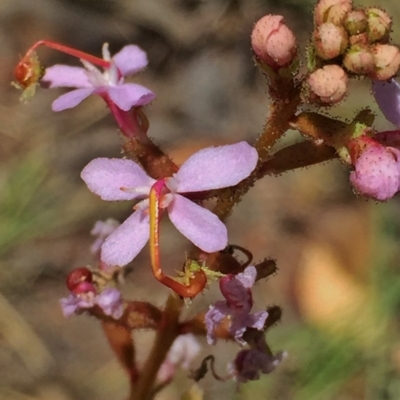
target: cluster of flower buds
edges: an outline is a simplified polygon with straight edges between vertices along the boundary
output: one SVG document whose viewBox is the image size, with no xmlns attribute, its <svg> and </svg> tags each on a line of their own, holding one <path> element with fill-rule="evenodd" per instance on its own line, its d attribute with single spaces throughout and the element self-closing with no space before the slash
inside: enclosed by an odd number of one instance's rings
<svg viewBox="0 0 400 400">
<path fill-rule="evenodd" d="M 332 105 L 342 100 L 347 92 L 348 77 L 365 76 L 375 80 L 388 80 L 396 74 L 400 66 L 400 51 L 398 47 L 388 43 L 390 36 L 392 22 L 390 16 L 384 11 L 376 7 L 366 8 L 355 8 L 350 0 L 320 0 L 316 6 L 314 13 L 314 28 L 312 44 L 308 56 L 308 62 L 310 73 L 307 82 L 304 98 L 312 102 L 316 102 L 323 105 Z"/>
</svg>

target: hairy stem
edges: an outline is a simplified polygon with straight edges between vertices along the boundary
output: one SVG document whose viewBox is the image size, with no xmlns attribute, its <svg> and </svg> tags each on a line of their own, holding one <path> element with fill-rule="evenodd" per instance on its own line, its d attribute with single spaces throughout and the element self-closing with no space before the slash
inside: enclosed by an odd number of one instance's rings
<svg viewBox="0 0 400 400">
<path fill-rule="evenodd" d="M 164 310 L 163 317 L 158 330 L 153 346 L 146 362 L 142 370 L 136 385 L 132 385 L 131 393 L 129 399 L 130 400 L 150 400 L 152 396 L 154 384 L 158 371 L 170 348 L 179 333 L 179 318 L 183 304 L 183 300 L 173 292 L 169 296 Z"/>
</svg>

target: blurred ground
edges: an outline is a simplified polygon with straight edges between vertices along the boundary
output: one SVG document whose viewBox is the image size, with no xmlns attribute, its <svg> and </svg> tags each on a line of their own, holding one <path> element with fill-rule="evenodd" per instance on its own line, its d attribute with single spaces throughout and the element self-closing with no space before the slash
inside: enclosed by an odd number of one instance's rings
<svg viewBox="0 0 400 400">
<path fill-rule="evenodd" d="M 91 98 L 75 109 L 58 114 L 51 113 L 50 105 L 59 92 L 41 90 L 30 104 L 18 103 L 19 93 L 10 86 L 13 68 L 18 59 L 34 41 L 47 38 L 100 56 L 102 42 L 108 41 L 113 54 L 127 43 L 136 43 L 149 53 L 150 66 L 136 79 L 157 93 L 157 98 L 148 109 L 152 137 L 179 162 L 200 147 L 256 138 L 268 109 L 264 80 L 252 64 L 249 40 L 252 25 L 263 13 L 282 13 L 303 42 L 311 25 L 311 4 L 305 1 L 217 0 L 95 0 L 0 0 L 0 400 L 89 400 L 123 399 L 127 389 L 126 379 L 108 347 L 96 320 L 82 316 L 64 320 L 57 300 L 67 294 L 63 280 L 72 268 L 90 263 L 90 230 L 95 220 L 111 217 L 122 219 L 130 213 L 130 205 L 104 203 L 90 193 L 79 178 L 79 172 L 88 161 L 99 156 L 120 156 L 117 130 L 100 98 Z M 222 384 L 207 380 L 206 399 L 331 400 L 400 399 L 400 378 L 399 308 L 400 304 L 399 200 L 379 205 L 355 198 L 347 183 L 348 173 L 337 161 L 325 165 L 263 179 L 236 209 L 229 222 L 231 241 L 251 249 L 257 261 L 270 256 L 278 260 L 279 273 L 256 287 L 257 307 L 278 303 L 284 307 L 283 322 L 271 332 L 269 340 L 274 349 L 285 349 L 290 356 L 275 373 L 236 392 L 233 384 Z M 145 250 L 137 259 L 124 291 L 128 299 L 151 299 L 161 306 L 167 294 L 152 278 L 148 265 L 148 256 Z M 187 244 L 174 230 L 163 227 L 162 249 L 165 265 L 173 266 L 181 262 Z M 352 117 L 362 106 L 373 105 L 366 82 L 356 82 L 353 95 L 347 104 L 331 112 Z M 217 367 L 222 371 L 237 349 L 221 342 L 213 351 L 217 356 Z M 68 57 L 43 49 L 40 56 L 44 66 L 60 62 L 74 63 Z M 201 309 L 218 294 L 211 289 L 204 297 L 197 299 L 188 313 Z M 140 356 L 145 356 L 151 342 L 151 333 L 145 332 L 138 337 Z M 183 384 L 181 380 L 158 397 L 162 399 L 177 399 Z M 399 17 L 394 0 L 379 3 L 385 6 Z M 377 128 L 389 128 L 384 120 L 378 117 Z M 395 18 L 395 36 L 400 32 Z"/>
</svg>

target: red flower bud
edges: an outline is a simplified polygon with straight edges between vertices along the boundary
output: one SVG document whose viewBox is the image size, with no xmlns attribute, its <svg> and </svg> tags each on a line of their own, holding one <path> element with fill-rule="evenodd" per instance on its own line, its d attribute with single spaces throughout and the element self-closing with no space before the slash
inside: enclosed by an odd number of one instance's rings
<svg viewBox="0 0 400 400">
<path fill-rule="evenodd" d="M 282 67 L 289 65 L 295 57 L 297 50 L 296 43 L 296 39 L 292 31 L 287 27 L 283 21 L 283 17 L 278 15 L 266 15 L 257 22 L 254 27 L 252 32 L 251 39 L 252 47 L 255 53 L 260 60 L 272 68 L 276 70 Z"/>
<path fill-rule="evenodd" d="M 347 14 L 352 8 L 352 0 L 320 0 L 317 4 L 314 11 L 314 22 L 316 26 L 320 25 L 325 22 L 330 22 L 340 26 Z"/>
<path fill-rule="evenodd" d="M 376 44 L 372 49 L 374 56 L 375 66 L 374 71 L 369 74 L 372 79 L 381 80 L 387 80 L 391 78 L 396 74 L 399 69 L 400 65 L 400 51 L 398 47 L 392 45 L 382 44 Z"/>
<path fill-rule="evenodd" d="M 342 68 L 336 65 L 327 65 L 322 68 L 318 69 L 311 73 L 306 82 L 310 92 L 310 100 L 324 104 L 334 104 L 340 102 L 347 92 L 347 88 L 348 76 Z"/>
<path fill-rule="evenodd" d="M 346 50 L 348 43 L 347 33 L 343 28 L 332 23 L 323 23 L 315 29 L 313 38 L 316 51 L 319 57 L 323 59 L 328 60 L 332 59 L 342 54 Z"/>
<path fill-rule="evenodd" d="M 93 279 L 93 277 L 92 273 L 88 268 L 84 267 L 80 267 L 73 270 L 69 273 L 66 280 L 66 284 L 69 290 L 74 293 L 79 284 L 83 282 L 91 283 Z"/>
</svg>

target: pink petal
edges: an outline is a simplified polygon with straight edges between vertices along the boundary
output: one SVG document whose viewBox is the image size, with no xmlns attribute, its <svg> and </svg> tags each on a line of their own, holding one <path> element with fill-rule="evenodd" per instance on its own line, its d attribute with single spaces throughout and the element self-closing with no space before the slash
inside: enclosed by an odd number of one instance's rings
<svg viewBox="0 0 400 400">
<path fill-rule="evenodd" d="M 251 266 L 246 267 L 244 271 L 243 272 L 236 275 L 236 279 L 241 282 L 244 288 L 250 288 L 254 285 L 257 275 L 257 269 L 253 266 L 249 265 Z"/>
<path fill-rule="evenodd" d="M 132 75 L 141 70 L 148 64 L 148 61 L 146 53 L 136 45 L 127 45 L 121 49 L 121 51 L 114 55 L 113 60 L 120 72 L 124 76 Z"/>
<path fill-rule="evenodd" d="M 50 88 L 63 87 L 88 88 L 93 86 L 89 81 L 86 69 L 81 67 L 77 67 L 62 65 L 55 65 L 51 67 L 45 69 L 45 74 L 42 78 L 41 81 L 45 86 Z"/>
<path fill-rule="evenodd" d="M 392 79 L 388 81 L 372 81 L 372 90 L 376 101 L 379 107 L 384 115 L 388 121 L 397 126 L 400 127 L 400 84 L 396 80 Z"/>
<path fill-rule="evenodd" d="M 131 262 L 143 248 L 149 239 L 150 234 L 149 221 L 149 216 L 147 210 L 138 210 L 125 220 L 105 241 L 102 247 L 101 254 L 101 260 L 105 263 L 111 266 L 124 266 Z"/>
<path fill-rule="evenodd" d="M 121 188 L 131 189 L 134 188 L 148 188 L 148 192 L 151 186 L 155 181 L 147 175 L 141 167 L 133 161 L 125 159 L 118 159 L 98 158 L 91 161 L 81 172 L 81 176 L 87 185 L 90 191 L 100 196 L 103 200 L 112 201 L 137 199 L 146 197 L 146 193 L 137 193 L 130 191 L 121 190 Z"/>
<path fill-rule="evenodd" d="M 136 84 L 130 83 L 126 83 L 118 86 L 110 86 L 106 89 L 108 93 L 111 100 L 121 109 L 125 111 L 129 110 L 135 106 L 142 106 L 147 104 L 155 98 L 155 94 L 148 89 L 143 86 Z"/>
<path fill-rule="evenodd" d="M 83 88 L 79 89 L 73 90 L 65 94 L 58 97 L 52 104 L 52 110 L 57 112 L 72 108 L 76 106 L 93 93 L 93 88 Z"/>
<path fill-rule="evenodd" d="M 389 199 L 395 195 L 399 189 L 400 183 L 400 173 L 397 158 L 396 149 L 386 148 L 382 146 L 371 147 L 366 149 L 357 160 L 355 164 L 355 170 L 350 173 L 350 180 L 355 189 L 361 194 L 373 198 L 377 200 L 384 201 Z"/>
<path fill-rule="evenodd" d="M 257 151 L 245 142 L 243 141 L 235 144 L 217 147 L 212 147 L 201 150 L 190 157 L 180 168 L 174 176 L 177 182 L 177 192 L 181 193 L 194 192 L 227 187 L 235 185 L 250 175 L 257 163 L 258 157 Z"/>
<path fill-rule="evenodd" d="M 174 195 L 174 198 L 168 209 L 170 219 L 179 231 L 198 247 L 204 251 L 210 253 L 224 249 L 228 245 L 227 229 L 217 216 L 208 210 L 179 195 Z"/>
</svg>

